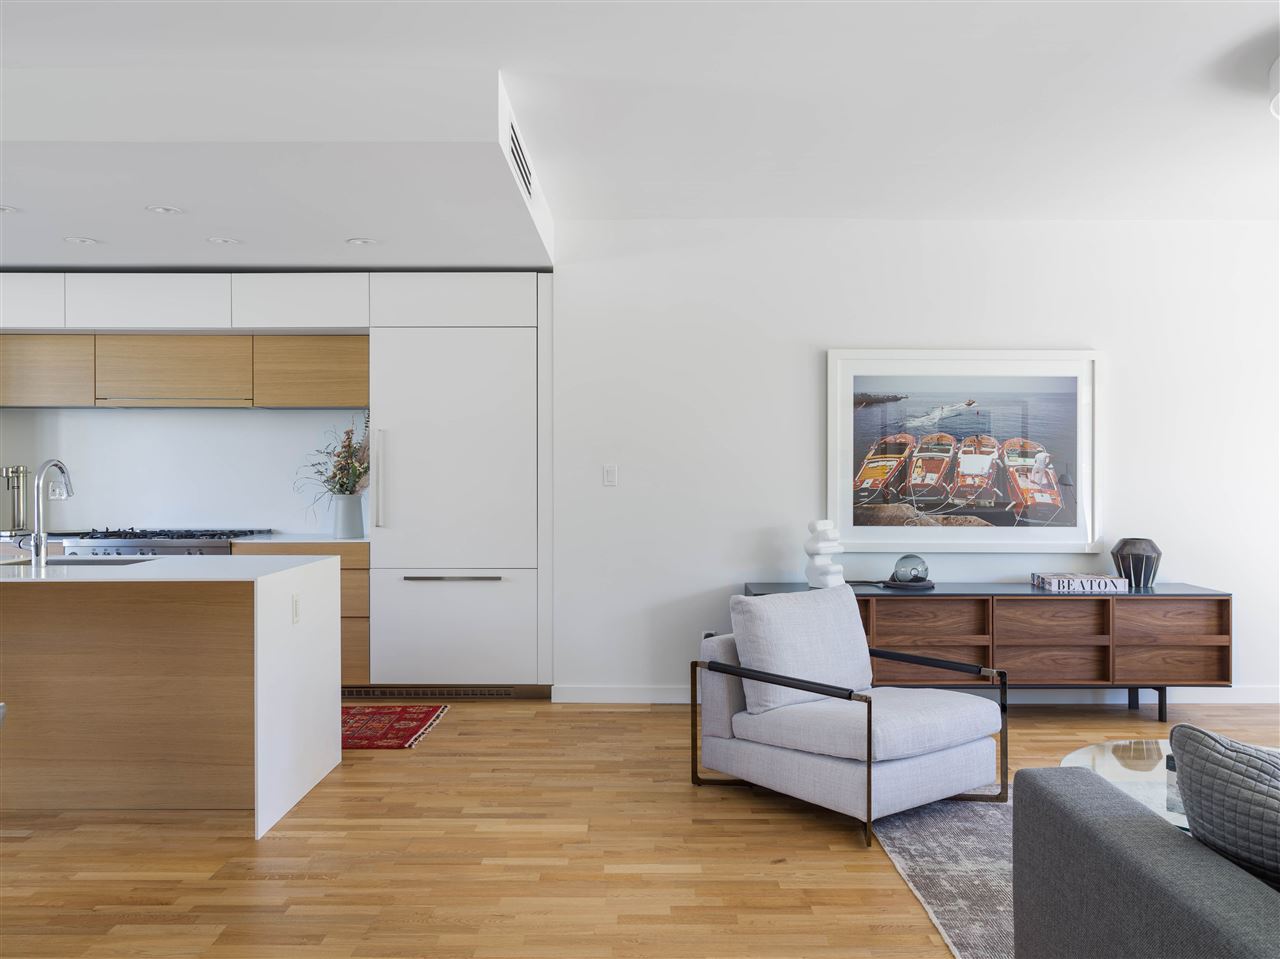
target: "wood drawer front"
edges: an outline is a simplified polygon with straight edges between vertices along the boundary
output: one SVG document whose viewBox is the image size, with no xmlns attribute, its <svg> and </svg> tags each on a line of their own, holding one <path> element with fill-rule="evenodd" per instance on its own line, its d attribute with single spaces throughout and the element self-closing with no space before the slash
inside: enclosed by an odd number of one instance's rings
<svg viewBox="0 0 1280 959">
<path fill-rule="evenodd" d="M 937 668 L 921 666 L 876 658 L 871 658 L 875 685 L 974 685 L 989 686 L 991 682 L 988 678 Z M 990 645 L 941 645 L 935 646 L 915 645 L 898 647 L 878 642 L 877 646 L 912 654 L 986 666 L 990 665 Z"/>
<path fill-rule="evenodd" d="M 1109 679 L 1109 646 L 1105 644 L 1065 646 L 1033 645 L 1010 646 L 1000 643 L 996 652 L 996 667 L 1007 670 L 1009 683 L 1045 684 L 1106 683 Z"/>
<path fill-rule="evenodd" d="M 96 339 L 96 394 L 99 405 L 111 406 L 144 405 L 213 405 L 246 406 L 251 405 L 253 385 L 252 337 L 235 335 L 98 335 Z"/>
<path fill-rule="evenodd" d="M 1117 646 L 1115 650 L 1115 668 L 1114 683 L 1144 683 L 1154 685 L 1223 685 L 1230 682 L 1230 647 L 1223 645 L 1173 645 L 1176 640 L 1170 638 L 1162 645 Z"/>
<path fill-rule="evenodd" d="M 370 573 L 373 602 L 370 639 L 371 679 L 374 684 L 533 684 L 537 682 L 537 571 L 524 569 L 375 569 Z M 470 577 L 465 579 L 443 579 L 439 577 Z"/>
<path fill-rule="evenodd" d="M 994 620 L 998 642 L 1005 642 L 1052 643 L 1055 637 L 1082 637 L 1089 636 L 1106 637 L 1110 634 L 1109 619 L 1109 598 L 1048 599 L 1038 598 L 1027 600 L 997 598 L 994 602 Z"/>
<path fill-rule="evenodd" d="M 1116 617 L 1115 634 L 1118 641 L 1125 635 L 1148 636 L 1174 636 L 1178 634 L 1201 635 L 1224 635 L 1229 633 L 1229 602 L 1224 599 L 1137 599 L 1116 599 Z"/>
<path fill-rule="evenodd" d="M 369 569 L 369 544 L 365 542 L 265 542 L 232 542 L 231 549 L 233 554 L 257 555 L 339 555 L 342 569 Z"/>
<path fill-rule="evenodd" d="M 364 570 L 343 569 L 341 573 L 341 616 L 346 617 L 368 617 L 370 613 L 370 596 L 369 573 Z"/>
<path fill-rule="evenodd" d="M 369 404 L 369 340 L 366 335 L 260 336 L 253 337 L 253 404 L 258 407 L 291 408 L 366 408 Z"/>
<path fill-rule="evenodd" d="M 877 597 L 875 601 L 875 629 L 878 642 L 890 643 L 890 637 L 896 634 L 908 635 L 953 634 L 965 635 L 988 634 L 988 601 L 984 598 L 966 598 L 946 599 L 921 597 L 901 598 L 887 598 Z"/>
<path fill-rule="evenodd" d="M 346 685 L 368 685 L 370 681 L 369 658 L 369 620 L 365 618 L 343 618 L 341 630 L 341 684 Z"/>
<path fill-rule="evenodd" d="M 94 337 L 90 335 L 26 334 L 0 334 L 0 407 L 86 407 L 94 405 Z"/>
</svg>

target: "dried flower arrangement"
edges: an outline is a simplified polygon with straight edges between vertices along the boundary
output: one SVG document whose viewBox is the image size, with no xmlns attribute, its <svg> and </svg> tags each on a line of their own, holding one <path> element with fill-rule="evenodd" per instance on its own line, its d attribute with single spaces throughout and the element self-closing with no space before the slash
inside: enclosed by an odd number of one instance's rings
<svg viewBox="0 0 1280 959">
<path fill-rule="evenodd" d="M 322 489 L 316 496 L 317 501 L 326 494 L 335 495 L 352 495 L 361 493 L 367 488 L 369 477 L 369 418 L 366 412 L 360 440 L 355 439 L 356 425 L 349 427 L 339 436 L 336 430 L 330 431 L 332 441 L 314 452 L 316 459 L 300 468 L 308 470 L 309 475 L 300 478 L 295 486 L 300 487 L 314 483 Z"/>
</svg>

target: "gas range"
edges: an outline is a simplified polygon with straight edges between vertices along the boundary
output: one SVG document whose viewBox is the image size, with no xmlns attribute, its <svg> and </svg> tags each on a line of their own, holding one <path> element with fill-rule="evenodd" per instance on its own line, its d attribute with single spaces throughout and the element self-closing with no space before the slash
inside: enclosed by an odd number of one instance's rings
<svg viewBox="0 0 1280 959">
<path fill-rule="evenodd" d="M 109 529 L 70 533 L 60 536 L 66 556 L 161 556 L 184 555 L 226 555 L 230 553 L 231 540 L 270 532 L 270 530 L 236 529 L 202 530 L 186 529 Z"/>
</svg>

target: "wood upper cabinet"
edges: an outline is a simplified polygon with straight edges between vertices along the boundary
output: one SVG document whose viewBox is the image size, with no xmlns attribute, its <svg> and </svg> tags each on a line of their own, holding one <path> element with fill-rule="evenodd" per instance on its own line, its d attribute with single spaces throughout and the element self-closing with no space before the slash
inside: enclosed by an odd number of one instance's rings
<svg viewBox="0 0 1280 959">
<path fill-rule="evenodd" d="M 369 403 L 369 341 L 366 335 L 260 335 L 254 337 L 253 360 L 253 405 L 260 407 L 299 408 L 366 408 Z"/>
<path fill-rule="evenodd" d="M 229 274 L 170 273 L 166 274 L 96 273 L 68 273 L 66 277 L 66 327 L 81 329 L 229 329 L 231 325 L 231 278 Z"/>
<path fill-rule="evenodd" d="M 96 397 L 98 406 L 229 407 L 253 405 L 253 337 L 229 335 L 100 335 L 96 337 Z"/>
<path fill-rule="evenodd" d="M 232 326 L 238 328 L 367 328 L 369 324 L 369 273 L 246 273 L 232 275 Z"/>
<path fill-rule="evenodd" d="M 0 407 L 73 407 L 94 405 L 94 375 L 95 337 L 88 335 L 31 334 L 0 334 Z"/>
<path fill-rule="evenodd" d="M 64 303 L 64 273 L 0 273 L 0 329 L 60 329 L 65 326 Z"/>
<path fill-rule="evenodd" d="M 375 273 L 370 275 L 370 322 L 373 327 L 535 327 L 537 323 L 537 274 L 529 272 L 495 272 L 441 273 Z"/>
</svg>

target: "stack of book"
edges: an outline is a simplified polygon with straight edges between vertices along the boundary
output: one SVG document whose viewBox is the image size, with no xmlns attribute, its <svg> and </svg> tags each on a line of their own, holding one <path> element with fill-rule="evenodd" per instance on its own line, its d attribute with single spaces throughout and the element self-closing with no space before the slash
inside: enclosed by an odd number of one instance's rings
<svg viewBox="0 0 1280 959">
<path fill-rule="evenodd" d="M 1129 581 L 1123 577 L 1100 574 L 1060 573 L 1033 573 L 1031 577 L 1032 585 L 1049 591 L 1068 593 L 1121 593 L 1129 591 Z"/>
</svg>

